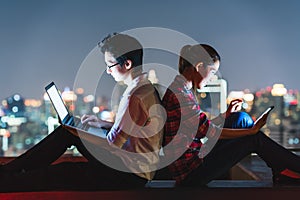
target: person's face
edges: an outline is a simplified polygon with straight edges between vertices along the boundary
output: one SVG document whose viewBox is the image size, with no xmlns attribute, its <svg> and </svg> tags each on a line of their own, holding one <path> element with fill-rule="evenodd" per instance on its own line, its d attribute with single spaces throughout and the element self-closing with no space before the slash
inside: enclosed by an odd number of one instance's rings
<svg viewBox="0 0 300 200">
<path fill-rule="evenodd" d="M 220 65 L 220 62 L 218 61 L 213 64 L 214 65 L 202 66 L 201 64 L 197 66 L 196 67 L 197 73 L 198 71 L 198 76 L 194 76 L 196 77 L 194 81 L 194 85 L 199 89 L 200 89 L 207 85 L 212 79 L 218 70 Z"/>
<path fill-rule="evenodd" d="M 112 76 L 117 82 L 120 81 L 124 81 L 128 75 L 128 69 L 123 66 L 120 65 L 116 59 L 117 58 L 114 58 L 110 52 L 105 52 L 104 56 L 105 58 L 105 62 L 107 66 L 106 72 Z"/>
</svg>

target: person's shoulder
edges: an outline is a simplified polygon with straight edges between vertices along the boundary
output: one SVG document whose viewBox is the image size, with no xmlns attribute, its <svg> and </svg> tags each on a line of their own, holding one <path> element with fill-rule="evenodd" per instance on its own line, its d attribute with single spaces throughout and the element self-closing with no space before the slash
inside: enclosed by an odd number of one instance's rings
<svg viewBox="0 0 300 200">
<path fill-rule="evenodd" d="M 133 88 L 133 92 L 138 93 L 142 93 L 146 91 L 144 90 L 154 90 L 154 86 L 149 80 L 144 78 L 144 79 L 141 80 L 136 84 L 134 90 Z"/>
<path fill-rule="evenodd" d="M 177 92 L 169 88 L 167 88 L 165 93 L 162 99 L 162 103 L 165 104 L 167 104 L 169 102 L 174 102 L 177 98 L 176 99 L 176 94 Z"/>
</svg>

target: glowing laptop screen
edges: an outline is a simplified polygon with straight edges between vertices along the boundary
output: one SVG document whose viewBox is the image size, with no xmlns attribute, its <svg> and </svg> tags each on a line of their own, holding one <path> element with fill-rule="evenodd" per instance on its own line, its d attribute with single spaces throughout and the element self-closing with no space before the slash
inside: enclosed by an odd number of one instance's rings
<svg viewBox="0 0 300 200">
<path fill-rule="evenodd" d="M 62 122 L 67 115 L 68 115 L 68 111 L 55 85 L 54 84 L 49 88 L 48 88 L 47 92 L 51 100 L 54 107 L 58 114 Z"/>
</svg>

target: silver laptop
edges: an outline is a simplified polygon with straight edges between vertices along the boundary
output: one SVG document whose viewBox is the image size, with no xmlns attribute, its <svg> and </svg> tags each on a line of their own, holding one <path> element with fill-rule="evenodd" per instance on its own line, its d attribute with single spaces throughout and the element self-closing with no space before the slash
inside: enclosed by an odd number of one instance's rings
<svg viewBox="0 0 300 200">
<path fill-rule="evenodd" d="M 72 116 L 62 98 L 54 82 L 52 82 L 46 86 L 45 89 L 54 108 L 58 116 L 59 120 L 61 124 L 71 126 L 81 130 L 83 130 L 90 133 L 101 137 L 104 138 L 108 132 L 108 130 L 103 128 L 98 128 L 92 127 L 87 124 L 82 124 L 80 119 L 77 117 Z"/>
</svg>

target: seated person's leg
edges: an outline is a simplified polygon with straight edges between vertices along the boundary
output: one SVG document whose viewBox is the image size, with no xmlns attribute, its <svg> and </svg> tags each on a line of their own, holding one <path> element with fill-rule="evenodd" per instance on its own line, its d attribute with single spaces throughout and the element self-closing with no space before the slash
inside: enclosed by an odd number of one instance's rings
<svg viewBox="0 0 300 200">
<path fill-rule="evenodd" d="M 251 128 L 254 124 L 254 122 L 250 116 L 245 112 L 233 112 L 227 117 L 224 124 L 224 128 Z M 219 148 L 226 144 L 230 142 L 232 140 L 224 139 L 220 139 L 217 143 L 214 148 Z M 227 172 L 216 179 L 230 179 L 230 171 Z"/>
<path fill-rule="evenodd" d="M 79 139 L 60 126 L 60 127 L 56 128 L 53 132 L 46 137 L 37 144 L 23 154 L 19 156 L 10 162 L 2 166 L 1 167 L 1 171 L 5 171 L 16 172 L 24 170 L 32 170 L 48 166 L 49 165 L 56 160 L 65 152 L 67 148 L 74 144 L 76 144 Z"/>
<path fill-rule="evenodd" d="M 224 128 L 251 128 L 254 124 L 254 122 L 250 116 L 245 112 L 233 112 L 227 117 L 224 124 Z"/>
</svg>

